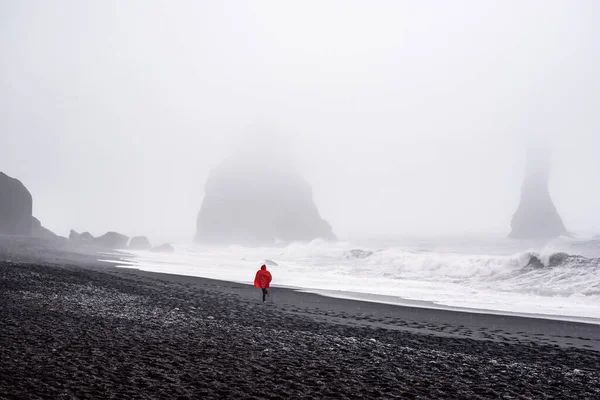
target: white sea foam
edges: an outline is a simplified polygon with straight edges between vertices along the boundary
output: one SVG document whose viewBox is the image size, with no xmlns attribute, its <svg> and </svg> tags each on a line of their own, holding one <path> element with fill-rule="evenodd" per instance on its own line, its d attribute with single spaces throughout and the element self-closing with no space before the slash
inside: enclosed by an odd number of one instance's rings
<svg viewBox="0 0 600 400">
<path fill-rule="evenodd" d="M 307 289 L 347 297 L 350 292 L 386 296 L 386 303 L 392 299 L 421 301 L 444 306 L 481 310 L 582 318 L 600 322 L 600 259 L 563 256 L 558 264 L 553 267 L 551 257 L 560 251 L 571 252 L 584 242 L 560 240 L 540 249 L 522 250 L 523 244 L 504 241 L 490 242 L 477 245 L 472 242 L 441 246 L 426 242 L 387 246 L 358 246 L 350 242 L 329 243 L 317 240 L 309 243 L 295 243 L 277 247 L 247 247 L 241 246 L 207 247 L 188 245 L 176 246 L 176 254 L 135 252 L 126 260 L 137 268 L 151 271 L 196 276 L 247 283 L 251 283 L 256 269 L 267 259 L 276 262 L 278 266 L 270 266 L 276 285 Z M 588 252 L 588 256 L 599 249 L 587 243 Z M 533 257 L 541 263 L 528 266 Z"/>
</svg>

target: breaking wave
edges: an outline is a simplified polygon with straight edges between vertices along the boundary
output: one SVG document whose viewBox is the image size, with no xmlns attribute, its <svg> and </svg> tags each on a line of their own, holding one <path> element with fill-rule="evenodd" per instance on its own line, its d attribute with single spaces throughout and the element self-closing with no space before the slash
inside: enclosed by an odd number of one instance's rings
<svg viewBox="0 0 600 400">
<path fill-rule="evenodd" d="M 327 268 L 330 274 L 354 276 L 378 277 L 397 280 L 417 280 L 431 282 L 440 281 L 467 285 L 474 288 L 484 288 L 505 291 L 537 294 L 547 296 L 596 295 L 600 294 L 600 258 L 590 258 L 559 251 L 522 251 L 507 255 L 466 254 L 461 252 L 443 252 L 408 249 L 396 247 L 384 249 L 356 248 L 347 243 L 331 243 L 314 241 L 307 244 L 294 243 L 280 249 L 278 256 L 282 264 L 305 265 L 313 267 L 318 271 L 320 267 Z"/>
<path fill-rule="evenodd" d="M 345 242 L 327 242 L 316 240 L 309 243 L 293 243 L 282 246 L 260 247 L 230 246 L 214 247 L 178 246 L 175 255 L 138 252 L 129 260 L 142 269 L 242 282 L 251 281 L 255 268 L 265 262 L 273 272 L 277 284 L 310 289 L 370 294 L 433 302 L 439 304 L 462 307 L 558 315 L 573 315 L 600 319 L 600 257 L 578 255 L 566 248 L 545 247 L 539 250 L 525 250 L 513 248 L 505 241 L 488 247 L 469 244 L 467 248 L 462 242 L 455 248 L 441 248 L 432 244 L 413 246 L 388 245 L 377 247 Z"/>
</svg>

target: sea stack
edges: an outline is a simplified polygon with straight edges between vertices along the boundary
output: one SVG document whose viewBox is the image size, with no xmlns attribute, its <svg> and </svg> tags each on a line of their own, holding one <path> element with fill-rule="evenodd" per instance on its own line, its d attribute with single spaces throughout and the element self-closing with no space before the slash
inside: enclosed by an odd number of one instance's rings
<svg viewBox="0 0 600 400">
<path fill-rule="evenodd" d="M 564 224 L 551 198 L 548 187 L 549 173 L 549 160 L 545 151 L 529 149 L 527 155 L 527 162 L 525 178 L 522 186 L 520 204 L 512 219 L 511 225 L 512 229 L 509 238 L 520 239 L 547 239 L 568 234 Z"/>
<path fill-rule="evenodd" d="M 196 241 L 201 242 L 214 242 L 230 244 L 259 243 L 269 244 L 278 241 L 308 241 L 318 238 L 335 240 L 335 236 L 330 225 L 322 219 L 313 200 L 311 187 L 288 162 L 272 154 L 259 154 L 240 154 L 225 161 L 211 172 L 205 186 L 205 197 L 198 215 Z"/>
</svg>

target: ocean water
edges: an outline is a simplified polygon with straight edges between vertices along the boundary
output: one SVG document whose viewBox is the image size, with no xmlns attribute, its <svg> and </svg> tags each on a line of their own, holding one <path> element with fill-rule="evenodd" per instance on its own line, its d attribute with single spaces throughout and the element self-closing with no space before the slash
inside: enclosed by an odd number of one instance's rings
<svg viewBox="0 0 600 400">
<path fill-rule="evenodd" d="M 371 301 L 466 310 L 485 313 L 534 314 L 541 317 L 600 323 L 600 240 L 559 238 L 549 243 L 522 242 L 496 238 L 424 238 L 358 237 L 331 243 L 319 240 L 308 243 L 293 243 L 262 247 L 238 246 L 205 246 L 193 244 L 175 245 L 176 253 L 170 254 L 136 251 L 124 259 L 123 266 L 150 271 L 204 277 L 251 284 L 256 271 L 265 261 L 273 275 L 273 286 L 291 287 L 335 297 L 358 298 Z"/>
</svg>

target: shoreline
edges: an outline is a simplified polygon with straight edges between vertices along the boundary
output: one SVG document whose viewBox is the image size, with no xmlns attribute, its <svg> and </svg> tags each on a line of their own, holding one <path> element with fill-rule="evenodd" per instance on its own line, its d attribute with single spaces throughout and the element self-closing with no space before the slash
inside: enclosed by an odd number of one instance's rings
<svg viewBox="0 0 600 400">
<path fill-rule="evenodd" d="M 333 290 L 309 288 L 285 285 L 275 285 L 272 287 L 294 290 L 301 292 L 316 294 L 326 297 L 376 303 L 381 304 L 430 309 L 451 311 L 478 314 L 485 314 L 503 316 L 514 316 L 526 318 L 550 320 L 600 325 L 600 318 L 552 314 L 535 313 L 478 308 L 440 304 L 425 300 L 416 300 L 403 298 L 399 296 L 392 296 L 369 293 L 357 292 L 342 290 Z M 118 259 L 106 259 L 97 261 L 105 262 L 116 268 L 134 269 L 150 273 L 179 275 L 189 277 L 195 277 L 245 285 L 249 285 L 248 282 L 232 280 L 223 280 L 203 276 L 179 274 L 167 272 L 150 271 L 137 267 L 134 261 Z"/>
<path fill-rule="evenodd" d="M 496 341 L 527 341 L 553 346 L 578 348 L 600 352 L 600 325 L 578 321 L 538 318 L 534 316 L 484 313 L 475 313 L 468 310 L 459 310 L 374 302 L 367 300 L 325 296 L 319 293 L 301 290 L 294 288 L 273 286 L 270 304 L 284 310 L 290 310 L 299 315 L 307 315 L 318 318 L 331 318 L 343 324 L 359 315 L 359 320 L 352 324 L 381 328 L 411 331 L 418 325 L 430 334 L 445 336 L 464 337 Z M 148 271 L 127 267 L 106 266 L 105 268 L 118 274 L 121 270 L 133 276 L 149 278 L 198 287 L 214 287 L 222 292 L 260 303 L 260 291 L 247 283 L 229 281 L 193 276 Z"/>
<path fill-rule="evenodd" d="M 428 301 L 405 299 L 401 297 L 397 297 L 355 292 L 312 289 L 297 288 L 296 290 L 304 292 L 318 294 L 323 296 L 344 299 L 394 305 L 408 307 L 443 310 L 467 313 L 496 315 L 501 316 L 513 316 L 534 319 L 543 319 L 570 322 L 600 325 L 600 319 L 588 317 L 582 317 L 562 315 L 529 313 L 498 310 L 479 308 L 473 308 L 444 305 Z"/>
</svg>

